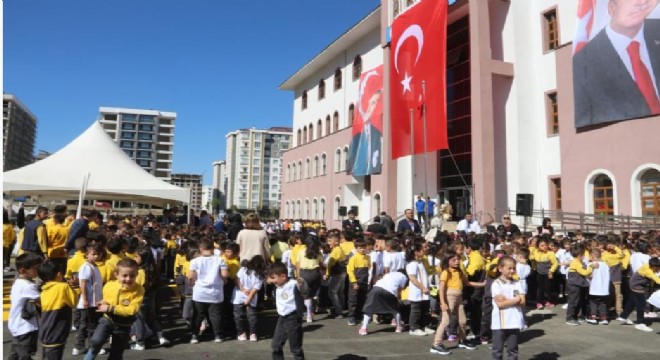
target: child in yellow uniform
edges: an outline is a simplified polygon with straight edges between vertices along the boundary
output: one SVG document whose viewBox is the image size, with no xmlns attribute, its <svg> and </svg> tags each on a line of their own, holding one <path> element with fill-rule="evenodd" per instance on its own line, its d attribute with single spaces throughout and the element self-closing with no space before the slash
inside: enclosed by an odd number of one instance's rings
<svg viewBox="0 0 660 360">
<path fill-rule="evenodd" d="M 531 256 L 536 263 L 537 279 L 537 300 L 536 308 L 540 309 L 544 307 L 552 307 L 555 305 L 550 300 L 551 293 L 550 292 L 551 282 L 554 273 L 557 269 L 559 265 L 556 256 L 556 254 L 548 249 L 548 240 L 541 238 L 538 242 L 538 249 L 532 253 L 531 246 L 530 247 L 530 251 L 533 255 Z"/>
<path fill-rule="evenodd" d="M 69 333 L 72 321 L 72 311 L 76 306 L 76 295 L 68 284 L 63 281 L 63 270 L 55 262 L 49 261 L 40 265 L 38 272 L 40 278 L 43 282 L 41 297 L 41 303 L 40 330 L 39 339 L 43 347 L 42 359 L 62 359 L 66 343 Z"/>
<path fill-rule="evenodd" d="M 86 238 L 79 238 L 75 240 L 74 244 L 76 251 L 72 257 L 68 259 L 65 274 L 65 278 L 69 284 L 73 289 L 76 296 L 80 296 L 80 291 L 78 279 L 78 273 L 80 268 L 85 262 L 85 251 L 88 242 Z M 74 308 L 73 313 L 73 324 L 70 330 L 75 331 L 79 328 L 81 315 L 79 309 Z"/>
<path fill-rule="evenodd" d="M 10 260 L 12 244 L 16 239 L 16 234 L 13 225 L 10 223 L 8 213 L 7 211 L 3 211 L 3 266 L 5 271 L 10 271 Z"/>
<path fill-rule="evenodd" d="M 366 255 L 367 245 L 365 241 L 360 240 L 355 242 L 356 253 L 349 259 L 347 267 L 347 274 L 349 279 L 348 308 L 348 323 L 351 327 L 357 324 L 357 319 L 362 317 L 362 308 L 364 304 L 368 290 L 368 284 L 369 272 L 371 268 L 371 263 L 369 255 Z"/>
<path fill-rule="evenodd" d="M 240 246 L 236 243 L 228 243 L 225 250 L 222 252 L 221 256 L 227 265 L 228 277 L 227 281 L 225 281 L 223 286 L 224 296 L 222 307 L 222 318 L 225 323 L 223 324 L 224 330 L 227 334 L 233 334 L 235 331 L 235 324 L 233 320 L 233 310 L 232 297 L 234 290 L 236 276 L 241 267 L 239 258 Z"/>
</svg>

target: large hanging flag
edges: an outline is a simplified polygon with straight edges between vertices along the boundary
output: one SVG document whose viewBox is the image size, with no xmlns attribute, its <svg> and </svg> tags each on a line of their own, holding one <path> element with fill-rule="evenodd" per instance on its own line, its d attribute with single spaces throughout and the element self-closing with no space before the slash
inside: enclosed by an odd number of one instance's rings
<svg viewBox="0 0 660 360">
<path fill-rule="evenodd" d="M 383 65 L 378 66 L 378 67 L 363 73 L 360 78 L 357 106 L 354 110 L 354 119 L 352 127 L 352 139 L 349 157 L 348 172 L 354 176 L 363 176 L 381 173 L 382 153 L 382 121 L 383 107 L 382 103 L 383 81 Z"/>
<path fill-rule="evenodd" d="M 446 114 L 446 47 L 447 1 L 423 0 L 396 18 L 393 23 L 390 53 L 391 134 L 393 159 L 408 155 L 434 151 L 448 148 Z M 413 125 L 411 130 L 411 108 L 413 112 Z M 411 144 L 411 131 L 413 135 L 413 144 Z"/>
<path fill-rule="evenodd" d="M 591 40 L 596 8 L 595 0 L 579 0 L 578 7 L 578 23 L 576 29 L 574 44 L 574 53 L 578 52 Z"/>
</svg>

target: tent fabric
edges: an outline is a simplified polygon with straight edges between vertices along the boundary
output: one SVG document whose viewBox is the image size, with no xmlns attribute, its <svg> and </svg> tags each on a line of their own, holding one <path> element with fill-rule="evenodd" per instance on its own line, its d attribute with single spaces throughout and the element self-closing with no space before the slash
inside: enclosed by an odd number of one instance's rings
<svg viewBox="0 0 660 360">
<path fill-rule="evenodd" d="M 163 206 L 176 206 L 179 202 L 190 203 L 190 189 L 174 186 L 153 176 L 138 165 L 117 145 L 103 129 L 97 120 L 83 133 L 59 151 L 44 159 L 21 168 L 3 173 L 3 192 L 10 197 L 25 196 L 37 196 L 41 199 L 58 199 L 77 200 L 86 173 L 90 174 L 85 199 L 128 201 Z"/>
</svg>

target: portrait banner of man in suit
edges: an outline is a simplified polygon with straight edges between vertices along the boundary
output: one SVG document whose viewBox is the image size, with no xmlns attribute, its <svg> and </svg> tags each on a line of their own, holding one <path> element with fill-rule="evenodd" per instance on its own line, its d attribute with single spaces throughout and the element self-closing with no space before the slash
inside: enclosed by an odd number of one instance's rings
<svg viewBox="0 0 660 360">
<path fill-rule="evenodd" d="M 383 103 L 382 99 L 383 91 L 383 66 L 381 65 L 362 74 L 360 80 L 357 106 L 355 107 L 354 119 L 352 129 L 352 141 L 350 147 L 348 168 L 348 172 L 354 176 L 365 176 L 375 174 L 380 174 L 381 170 L 382 154 L 382 125 Z"/>
<path fill-rule="evenodd" d="M 579 0 L 577 29 L 573 44 L 573 80 L 575 107 L 575 124 L 576 128 L 656 115 L 660 114 L 660 100 L 658 90 L 660 83 L 660 23 L 658 7 L 659 0 Z"/>
</svg>

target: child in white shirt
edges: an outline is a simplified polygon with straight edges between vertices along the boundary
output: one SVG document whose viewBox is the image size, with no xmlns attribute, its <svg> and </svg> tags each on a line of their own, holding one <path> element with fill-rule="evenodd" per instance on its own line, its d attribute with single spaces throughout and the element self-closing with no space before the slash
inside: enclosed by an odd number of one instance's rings
<svg viewBox="0 0 660 360">
<path fill-rule="evenodd" d="M 609 296 L 610 276 L 610 268 L 605 262 L 601 261 L 601 250 L 597 248 L 591 250 L 590 254 L 592 262 L 598 263 L 598 267 L 595 267 L 593 270 L 589 288 L 589 298 L 590 316 L 586 321 L 591 324 L 608 325 L 607 314 L 607 300 Z"/>
<path fill-rule="evenodd" d="M 37 278 L 38 268 L 42 261 L 41 257 L 33 253 L 25 253 L 18 256 L 15 264 L 18 272 L 18 276 L 11 288 L 11 303 L 8 322 L 8 328 L 12 337 L 11 353 L 8 358 L 11 359 L 29 359 L 37 352 L 38 328 L 38 322 L 36 310 L 36 306 L 40 297 L 40 293 L 33 279 Z M 35 309 L 34 313 L 29 310 Z"/>
<path fill-rule="evenodd" d="M 491 314 L 491 326 L 493 339 L 492 352 L 492 359 L 503 359 L 504 344 L 506 340 L 507 354 L 508 359 L 518 359 L 518 336 L 524 324 L 523 313 L 523 308 L 525 304 L 525 293 L 522 288 L 520 282 L 514 279 L 516 265 L 516 261 L 510 257 L 506 256 L 500 259 L 497 266 L 499 277 L 492 284 L 491 291 L 493 298 L 493 310 Z"/>
<path fill-rule="evenodd" d="M 288 277 L 286 266 L 280 263 L 275 263 L 271 265 L 268 277 L 268 283 L 275 285 L 276 289 L 275 293 L 278 318 L 271 345 L 273 359 L 284 359 L 283 347 L 288 339 L 290 350 L 296 360 L 301 360 L 305 359 L 302 347 L 303 342 L 302 317 L 304 310 L 302 295 L 307 292 L 305 283 L 302 279 L 293 280 Z"/>
<path fill-rule="evenodd" d="M 234 320 L 236 327 L 239 341 L 244 341 L 248 340 L 244 325 L 247 319 L 249 325 L 250 341 L 257 342 L 257 298 L 256 294 L 261 288 L 266 275 L 267 266 L 265 261 L 262 256 L 256 255 L 249 261 L 244 261 L 242 266 L 239 270 L 235 279 L 235 284 L 232 297 Z"/>
</svg>

